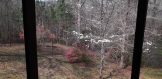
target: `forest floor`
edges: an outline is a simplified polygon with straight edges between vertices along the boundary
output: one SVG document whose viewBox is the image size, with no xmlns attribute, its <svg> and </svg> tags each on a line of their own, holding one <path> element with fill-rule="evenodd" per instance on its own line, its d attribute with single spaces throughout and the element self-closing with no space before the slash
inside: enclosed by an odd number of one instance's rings
<svg viewBox="0 0 162 79">
<path fill-rule="evenodd" d="M 51 50 L 56 51 L 58 52 L 52 52 L 53 54 L 48 53 L 44 54 L 44 52 L 42 52 L 38 51 L 38 63 L 39 67 L 38 67 L 40 79 L 99 79 L 99 74 L 98 70 L 99 66 L 98 67 L 99 61 L 97 60 L 94 61 L 96 62 L 90 65 L 86 65 L 81 63 L 73 63 L 75 64 L 68 63 L 66 59 L 63 55 L 64 54 L 59 54 L 58 55 L 60 49 L 53 49 Z M 0 79 L 26 79 L 25 56 L 24 45 L 18 44 L 10 46 L 11 45 L 4 46 L 0 46 Z M 103 75 L 105 79 L 108 79 L 109 75 L 110 77 L 111 75 L 112 79 L 130 79 L 131 71 L 131 66 L 130 66 L 125 69 L 116 70 L 118 69 L 118 64 L 112 63 L 106 63 L 104 67 Z M 156 68 L 152 68 L 144 67 L 141 72 L 141 79 L 162 79 L 162 70 Z M 66 48 L 65 46 L 60 45 L 56 45 L 54 46 L 58 46 Z M 109 73 L 112 72 L 111 74 Z M 56 54 L 54 53 L 58 53 Z"/>
</svg>

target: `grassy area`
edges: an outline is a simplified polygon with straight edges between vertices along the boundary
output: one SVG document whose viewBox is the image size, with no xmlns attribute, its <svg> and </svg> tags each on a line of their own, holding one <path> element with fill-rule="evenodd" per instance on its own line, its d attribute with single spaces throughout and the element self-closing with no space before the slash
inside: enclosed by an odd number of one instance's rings
<svg viewBox="0 0 162 79">
<path fill-rule="evenodd" d="M 3 54 L 6 55 L 16 55 L 14 54 L 19 55 L 25 54 L 25 49 L 24 44 L 14 44 L 16 45 L 13 45 L 9 46 L 11 45 L 5 46 L 0 46 L 0 54 L 3 55 Z"/>
<path fill-rule="evenodd" d="M 143 79 L 162 79 L 162 69 L 150 68 L 144 68 L 143 71 Z"/>
<path fill-rule="evenodd" d="M 7 61 L 9 62 L 5 61 L 7 62 L 0 62 L 0 79 L 26 79 L 26 74 L 25 63 L 17 61 Z"/>
<path fill-rule="evenodd" d="M 71 64 L 67 62 L 64 56 L 60 55 L 56 55 L 50 56 L 51 55 L 43 57 L 38 57 L 38 61 L 39 67 L 38 66 L 39 71 L 39 75 L 40 79 L 99 79 L 99 75 L 98 68 L 99 62 L 96 58 L 94 61 L 96 63 L 90 66 L 84 66 L 84 64 Z M 25 61 L 25 57 L 23 56 L 0 56 L 0 79 L 26 79 L 26 74 Z M 162 69 L 150 68 L 142 68 L 141 77 L 141 79 L 162 79 Z M 0 47 L 0 54 L 24 54 L 24 45 L 17 45 L 15 46 L 4 47 Z M 112 75 L 112 79 L 130 79 L 131 71 L 131 65 L 130 67 L 113 73 Z M 108 76 L 113 69 L 117 69 L 118 65 L 119 64 L 113 64 L 107 63 L 104 67 L 103 76 L 107 79 L 106 77 Z M 64 46 L 58 45 L 59 47 L 63 47 Z M 66 48 L 65 45 L 64 48 Z M 43 52 L 46 53 L 48 52 Z"/>
</svg>

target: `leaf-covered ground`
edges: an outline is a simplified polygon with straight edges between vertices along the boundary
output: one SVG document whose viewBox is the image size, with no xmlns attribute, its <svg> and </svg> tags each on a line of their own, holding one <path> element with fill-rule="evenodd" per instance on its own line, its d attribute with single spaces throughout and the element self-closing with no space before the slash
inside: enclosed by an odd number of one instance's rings
<svg viewBox="0 0 162 79">
<path fill-rule="evenodd" d="M 57 54 L 56 56 L 55 54 L 49 55 L 43 55 L 45 56 L 39 55 L 43 53 L 41 53 L 39 52 L 38 60 L 39 68 L 38 66 L 39 71 L 39 75 L 40 79 L 99 79 L 99 74 L 98 70 L 99 66 L 99 62 L 98 60 L 94 60 L 95 63 L 94 63 L 87 65 L 82 63 L 78 63 L 72 64 L 68 63 L 64 56 L 62 55 Z M 24 46 L 22 45 L 13 45 L 15 46 L 4 47 L 0 47 L 0 55 L 4 55 L 2 56 L 0 56 L 0 79 L 26 79 L 26 74 L 25 61 L 24 50 Z M 103 70 L 104 78 L 107 79 L 111 74 L 112 78 L 113 79 L 130 79 L 131 70 L 131 66 L 128 67 L 128 68 L 120 70 L 117 70 L 118 66 L 117 64 L 111 63 L 106 63 L 104 67 L 104 72 Z M 142 68 L 141 77 L 141 79 L 162 79 L 162 69 L 148 68 Z M 110 75 L 110 71 L 112 72 Z M 59 52 L 58 50 L 57 52 Z"/>
</svg>

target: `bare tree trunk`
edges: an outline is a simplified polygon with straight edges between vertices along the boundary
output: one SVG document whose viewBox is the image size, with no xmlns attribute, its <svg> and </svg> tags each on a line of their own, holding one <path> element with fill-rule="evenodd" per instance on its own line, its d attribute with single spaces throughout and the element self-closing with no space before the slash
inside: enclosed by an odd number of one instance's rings
<svg viewBox="0 0 162 79">
<path fill-rule="evenodd" d="M 125 67 L 124 56 L 125 55 L 121 55 L 120 63 L 119 67 L 122 69 Z"/>
<path fill-rule="evenodd" d="M 121 52 L 120 65 L 119 66 L 120 68 L 124 68 L 124 62 L 125 64 L 124 59 L 125 47 L 125 40 L 126 42 L 125 35 L 126 37 L 125 32 L 125 27 L 127 26 L 123 25 L 123 31 L 122 29 L 123 33 L 123 36 L 122 34 L 123 38 L 122 39 Z"/>
<path fill-rule="evenodd" d="M 103 79 L 103 72 L 104 60 L 104 45 L 102 41 L 101 51 L 101 55 L 100 68 L 100 72 L 99 70 L 100 74 L 100 79 Z"/>
<path fill-rule="evenodd" d="M 125 16 L 126 16 L 125 21 L 123 24 L 123 31 L 122 29 L 123 33 L 122 46 L 122 48 L 121 55 L 119 68 L 123 69 L 123 67 L 124 69 L 126 65 L 124 59 L 125 61 L 125 56 L 124 55 L 126 52 L 125 46 L 126 38 L 126 31 L 125 33 L 126 29 L 127 25 L 128 27 L 127 21 L 128 23 L 128 18 L 130 5 L 130 0 L 127 1 L 127 6 L 128 10 Z"/>
<path fill-rule="evenodd" d="M 80 35 L 81 31 L 80 33 L 81 20 L 81 0 L 78 0 L 77 9 L 78 10 L 77 15 L 77 31 Z M 77 38 L 77 42 L 80 42 L 79 39 L 80 38 Z M 78 36 L 77 35 L 77 37 L 78 37 Z"/>
<path fill-rule="evenodd" d="M 119 67 L 122 68 L 124 68 L 124 62 L 125 64 L 124 59 L 125 47 L 125 26 L 123 26 L 124 30 L 123 28 L 123 34 L 122 47 L 121 45 L 122 49 L 121 54 L 120 63 Z"/>
<path fill-rule="evenodd" d="M 99 70 L 100 75 L 99 78 L 102 79 L 103 79 L 103 74 L 104 60 L 104 56 L 105 50 L 104 52 L 105 48 L 104 50 L 104 44 L 105 43 L 101 42 L 101 54 L 100 67 L 100 72 Z M 103 26 L 103 13 L 104 15 L 103 7 L 104 9 L 103 1 L 105 0 L 102 0 L 101 3 L 101 18 L 100 16 L 101 20 L 100 19 L 101 23 L 101 29 Z M 104 37 L 105 36 L 104 33 L 100 32 L 103 33 L 100 35 Z M 103 31 L 102 28 L 101 31 Z M 105 27 L 104 28 L 105 30 Z"/>
</svg>

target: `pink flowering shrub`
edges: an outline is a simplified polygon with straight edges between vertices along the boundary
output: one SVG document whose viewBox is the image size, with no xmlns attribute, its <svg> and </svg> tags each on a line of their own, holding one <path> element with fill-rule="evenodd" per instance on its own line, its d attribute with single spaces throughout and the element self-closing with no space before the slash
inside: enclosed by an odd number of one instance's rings
<svg viewBox="0 0 162 79">
<path fill-rule="evenodd" d="M 79 60 L 79 53 L 75 51 L 77 50 L 73 48 L 70 48 L 66 53 L 66 57 L 68 61 L 68 62 L 73 63 L 80 61 Z"/>
<path fill-rule="evenodd" d="M 93 60 L 91 59 L 96 55 L 94 53 L 86 51 L 81 51 L 80 49 L 74 48 L 70 48 L 66 53 L 66 59 L 67 59 L 69 63 L 89 63 Z"/>
<path fill-rule="evenodd" d="M 24 32 L 19 32 L 19 38 L 20 40 L 24 40 Z"/>
</svg>

